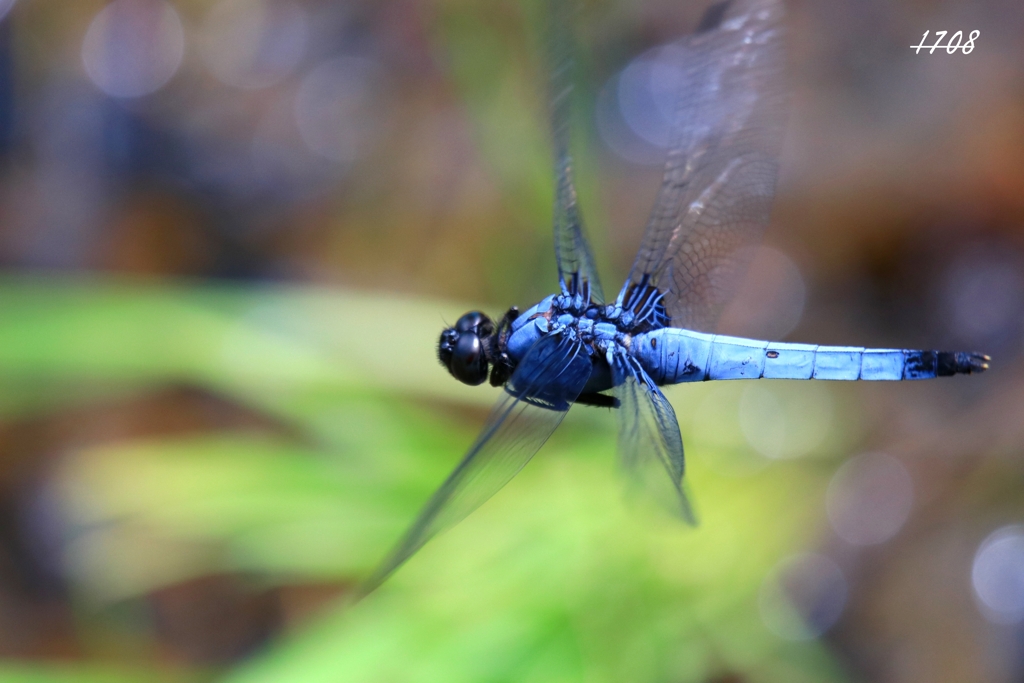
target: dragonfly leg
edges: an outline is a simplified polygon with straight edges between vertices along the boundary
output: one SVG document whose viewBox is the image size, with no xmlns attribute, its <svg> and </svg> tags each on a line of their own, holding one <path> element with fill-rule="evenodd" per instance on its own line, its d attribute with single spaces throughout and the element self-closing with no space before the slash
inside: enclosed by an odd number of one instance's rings
<svg viewBox="0 0 1024 683">
<path fill-rule="evenodd" d="M 502 351 L 493 361 L 489 383 L 494 387 L 503 386 L 509 379 L 514 369 L 511 360 L 507 354 Z"/>
<path fill-rule="evenodd" d="M 502 317 L 498 324 L 490 343 L 492 368 L 489 382 L 493 386 L 502 386 L 507 382 L 514 370 L 513 364 L 506 351 L 508 338 L 511 333 L 511 323 L 519 317 L 518 307 L 512 305 Z"/>
<path fill-rule="evenodd" d="M 508 339 L 512 332 L 512 323 L 519 315 L 519 308 L 511 305 L 500 320 L 494 335 L 490 336 L 487 343 L 488 359 L 492 365 L 490 372 L 490 386 L 501 386 L 507 382 L 515 369 L 512 365 L 512 360 L 505 350 L 508 346 Z"/>
<path fill-rule="evenodd" d="M 502 317 L 498 325 L 498 330 L 499 334 L 504 334 L 507 336 L 510 330 L 511 323 L 517 319 L 519 315 L 519 310 L 517 306 L 511 306 Z"/>
</svg>

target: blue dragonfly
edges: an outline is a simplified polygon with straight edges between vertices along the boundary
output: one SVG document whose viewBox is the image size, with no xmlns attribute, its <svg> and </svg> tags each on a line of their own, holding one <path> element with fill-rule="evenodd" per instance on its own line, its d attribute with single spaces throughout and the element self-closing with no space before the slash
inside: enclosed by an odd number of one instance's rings
<svg viewBox="0 0 1024 683">
<path fill-rule="evenodd" d="M 696 523 L 684 486 L 684 450 L 676 415 L 659 387 L 684 382 L 734 379 L 905 380 L 974 373 L 987 369 L 989 357 L 976 353 L 815 345 L 747 339 L 714 334 L 716 320 L 746 268 L 751 246 L 759 241 L 769 221 L 786 110 L 782 13 L 778 0 L 726 0 L 710 7 L 695 33 L 680 41 L 681 73 L 663 180 L 632 269 L 614 300 L 606 302 L 577 203 L 569 145 L 570 49 L 564 35 L 565 16 L 553 19 L 551 102 L 556 178 L 554 237 L 560 290 L 523 312 L 511 307 L 497 323 L 479 310 L 467 313 L 439 336 L 438 357 L 453 377 L 471 386 L 489 382 L 505 388 L 479 436 L 392 552 L 362 586 L 363 595 L 376 587 L 433 536 L 457 523 L 493 495 L 521 470 L 551 435 L 573 404 L 613 407 L 618 417 L 620 458 L 625 471 L 685 520 Z M 564 1 L 552 11 L 564 13 Z"/>
</svg>

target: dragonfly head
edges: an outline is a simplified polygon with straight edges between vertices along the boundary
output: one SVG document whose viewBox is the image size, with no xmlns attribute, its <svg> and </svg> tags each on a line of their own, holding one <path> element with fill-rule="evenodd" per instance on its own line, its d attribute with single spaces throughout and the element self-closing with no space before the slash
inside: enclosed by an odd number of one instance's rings
<svg viewBox="0 0 1024 683">
<path fill-rule="evenodd" d="M 487 353 L 488 341 L 494 331 L 494 325 L 490 318 L 478 311 L 472 311 L 462 316 L 453 327 L 445 329 L 441 334 L 438 346 L 438 356 L 441 362 L 457 380 L 469 385 L 480 385 L 487 379 L 489 371 L 489 361 Z"/>
</svg>

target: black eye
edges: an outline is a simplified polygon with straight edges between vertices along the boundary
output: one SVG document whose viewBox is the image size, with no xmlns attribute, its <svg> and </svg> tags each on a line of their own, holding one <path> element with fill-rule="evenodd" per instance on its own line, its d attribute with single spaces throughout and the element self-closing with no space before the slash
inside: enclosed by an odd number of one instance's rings
<svg viewBox="0 0 1024 683">
<path fill-rule="evenodd" d="M 459 337 L 452 352 L 449 368 L 452 375 L 459 380 L 469 385 L 479 385 L 486 380 L 489 368 L 481 340 L 476 334 L 469 332 L 462 332 Z"/>
<path fill-rule="evenodd" d="M 494 334 L 494 323 L 484 314 L 478 311 L 472 311 L 460 317 L 455 326 L 444 330 L 441 334 L 438 345 L 438 356 L 440 361 L 457 380 L 470 385 L 479 385 L 485 381 L 489 373 L 489 361 L 486 349 L 486 340 Z"/>
<path fill-rule="evenodd" d="M 493 332 L 493 324 L 489 317 L 483 313 L 478 311 L 472 311 L 463 315 L 457 322 L 454 329 L 460 332 L 472 332 L 480 336 L 490 336 Z"/>
</svg>

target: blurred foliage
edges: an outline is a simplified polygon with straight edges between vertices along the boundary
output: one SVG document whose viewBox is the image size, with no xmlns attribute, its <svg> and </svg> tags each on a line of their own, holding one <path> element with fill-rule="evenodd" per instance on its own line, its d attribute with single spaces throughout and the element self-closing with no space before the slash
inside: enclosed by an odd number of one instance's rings
<svg viewBox="0 0 1024 683">
<path fill-rule="evenodd" d="M 61 458 L 44 494 L 66 522 L 65 569 L 82 604 L 99 616 L 167 586 L 206 575 L 238 574 L 260 583 L 352 583 L 369 571 L 468 444 L 474 432 L 446 409 L 467 397 L 428 357 L 438 325 L 432 311 L 465 309 L 447 304 L 294 288 L 175 287 L 115 280 L 64 282 L 7 278 L 0 289 L 0 334 L 5 339 L 0 372 L 21 382 L 68 383 L 84 388 L 55 404 L 94 399 L 87 387 L 116 381 L 133 389 L 170 381 L 200 386 L 255 407 L 278 422 L 275 428 L 86 445 Z M 756 606 L 759 584 L 781 556 L 813 543 L 814 525 L 829 470 L 782 464 L 740 476 L 719 475 L 701 463 L 720 457 L 701 435 L 736 429 L 710 417 L 687 432 L 702 451 L 689 474 L 703 515 L 700 528 L 692 531 L 654 509 L 624 506 L 614 468 L 614 419 L 603 410 L 576 410 L 536 460 L 508 488 L 456 529 L 429 545 L 378 592 L 354 607 L 340 597 L 335 607 L 229 676 L 234 681 L 704 680 L 728 672 L 752 681 L 821 681 L 839 676 L 819 643 L 786 645 L 762 626 Z M 701 387 L 669 392 L 681 416 L 694 413 Z M 402 339 L 380 336 L 400 313 Z M 55 405 L 40 401 L 20 411 L 46 411 Z"/>
</svg>

